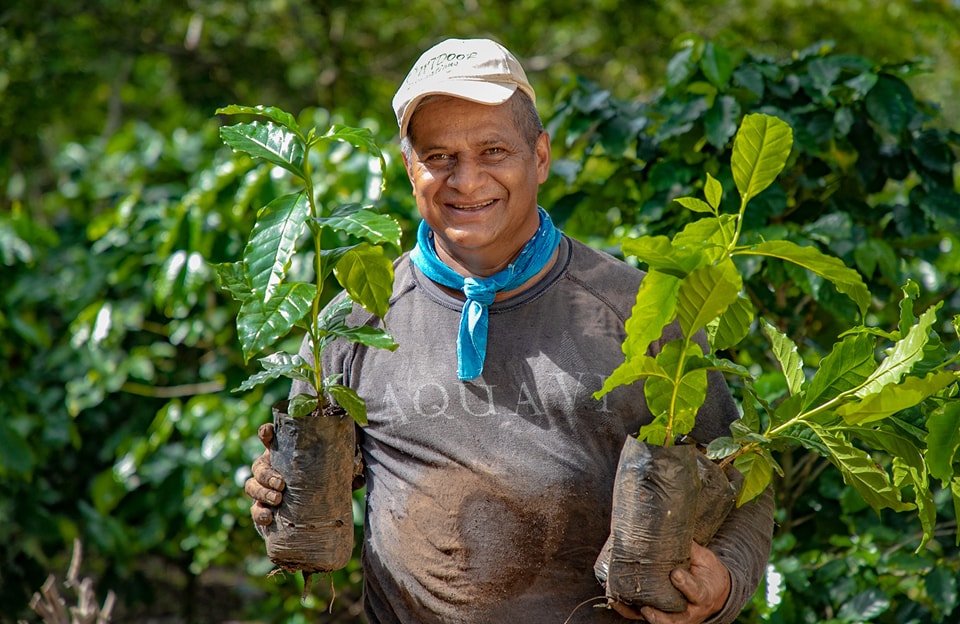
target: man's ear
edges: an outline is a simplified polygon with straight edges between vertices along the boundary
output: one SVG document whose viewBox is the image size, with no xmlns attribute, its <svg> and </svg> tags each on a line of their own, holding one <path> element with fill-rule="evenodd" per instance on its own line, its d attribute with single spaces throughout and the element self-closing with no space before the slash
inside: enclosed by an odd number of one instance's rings
<svg viewBox="0 0 960 624">
<path fill-rule="evenodd" d="M 539 184 L 543 184 L 547 179 L 549 175 L 550 166 L 552 154 L 550 139 L 549 135 L 546 131 L 542 131 L 538 139 L 535 148 L 535 153 L 537 161 L 537 178 Z"/>
</svg>

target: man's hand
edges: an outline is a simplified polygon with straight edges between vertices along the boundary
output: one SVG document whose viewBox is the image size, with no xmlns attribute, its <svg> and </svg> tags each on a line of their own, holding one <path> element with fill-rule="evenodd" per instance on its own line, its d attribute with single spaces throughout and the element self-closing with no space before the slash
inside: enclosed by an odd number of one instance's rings
<svg viewBox="0 0 960 624">
<path fill-rule="evenodd" d="M 675 587 L 682 592 L 688 601 L 687 610 L 681 613 L 666 613 L 645 605 L 638 611 L 633 607 L 615 602 L 611 603 L 612 608 L 626 618 L 636 620 L 643 620 L 651 624 L 700 624 L 721 610 L 726 603 L 731 589 L 729 572 L 712 551 L 693 542 L 691 550 L 691 563 L 689 571 L 679 567 L 671 572 L 671 581 Z"/>
<path fill-rule="evenodd" d="M 271 467 L 270 454 L 270 445 L 274 437 L 274 428 L 273 423 L 265 423 L 258 429 L 258 437 L 267 449 L 252 464 L 252 477 L 245 482 L 245 493 L 255 501 L 250 508 L 252 518 L 255 523 L 264 526 L 271 524 L 273 520 L 273 512 L 271 508 L 279 505 L 282 499 L 282 491 L 285 486 L 282 476 Z"/>
</svg>

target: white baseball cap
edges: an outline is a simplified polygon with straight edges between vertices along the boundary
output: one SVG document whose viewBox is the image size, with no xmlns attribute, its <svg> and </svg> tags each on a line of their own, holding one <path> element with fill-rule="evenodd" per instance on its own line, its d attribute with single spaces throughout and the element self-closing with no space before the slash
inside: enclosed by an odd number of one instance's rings
<svg viewBox="0 0 960 624">
<path fill-rule="evenodd" d="M 423 53 L 413 66 L 394 96 L 392 103 L 397 118 L 401 139 L 406 136 L 409 123 L 418 103 L 425 97 L 431 95 L 448 95 L 484 104 L 495 105 L 504 103 L 519 89 L 528 95 L 535 104 L 535 93 L 528 81 L 525 72 L 516 57 L 500 44 L 487 39 L 447 39 Z"/>
</svg>

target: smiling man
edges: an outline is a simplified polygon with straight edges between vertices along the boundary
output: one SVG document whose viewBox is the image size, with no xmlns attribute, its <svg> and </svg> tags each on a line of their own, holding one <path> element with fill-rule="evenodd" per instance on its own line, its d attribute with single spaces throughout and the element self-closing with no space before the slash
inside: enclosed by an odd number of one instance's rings
<svg viewBox="0 0 960 624">
<path fill-rule="evenodd" d="M 363 559 L 366 617 L 370 623 L 512 623 L 615 622 L 642 618 L 654 623 L 732 622 L 757 587 L 769 553 L 773 505 L 769 495 L 733 511 L 708 548 L 692 545 L 690 570 L 676 570 L 671 579 L 689 600 L 687 612 L 670 614 L 595 601 L 605 608 L 576 608 L 604 593 L 592 569 L 609 531 L 613 481 L 623 440 L 651 420 L 640 384 L 618 388 L 598 401 L 591 397 L 622 359 L 620 344 L 643 272 L 561 234 L 537 200 L 538 189 L 550 173 L 550 142 L 537 113 L 534 93 L 517 58 L 490 40 L 446 40 L 420 56 L 394 98 L 404 161 L 422 219 L 415 248 L 397 260 L 394 298 L 384 320 L 355 308 L 352 324 L 386 325 L 400 346 L 394 353 L 346 343 L 324 350 L 324 374 L 338 374 L 367 401 L 369 425 L 359 432 L 367 494 Z M 720 375 L 711 378 L 709 393 L 692 435 L 703 442 L 725 434 L 738 413 Z M 257 524 L 271 522 L 269 479 L 283 476 L 269 468 L 269 450 L 256 463 L 246 491 L 255 499 L 251 512 Z M 292 395 L 307 390 L 295 382 Z"/>
</svg>

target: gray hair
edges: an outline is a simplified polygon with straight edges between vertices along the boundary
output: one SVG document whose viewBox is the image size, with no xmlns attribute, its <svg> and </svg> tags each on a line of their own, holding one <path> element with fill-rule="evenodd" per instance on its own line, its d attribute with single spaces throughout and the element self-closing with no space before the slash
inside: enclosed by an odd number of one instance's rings
<svg viewBox="0 0 960 624">
<path fill-rule="evenodd" d="M 530 97 L 518 89 L 508 100 L 514 120 L 515 125 L 531 150 L 535 149 L 536 144 L 544 129 L 543 123 L 535 106 Z M 432 95 L 424 98 L 419 102 L 411 117 L 406 136 L 400 142 L 401 150 L 408 162 L 411 161 L 413 150 L 413 143 L 412 139 L 414 134 L 413 121 L 420 108 L 426 103 L 439 97 L 446 97 L 439 95 Z"/>
</svg>

